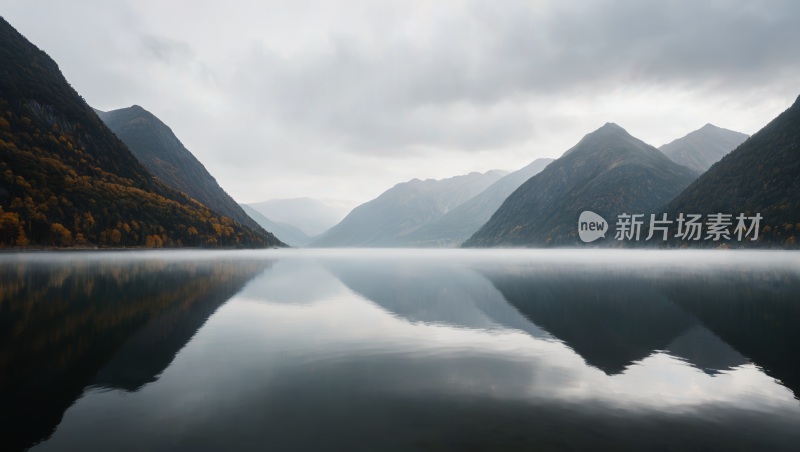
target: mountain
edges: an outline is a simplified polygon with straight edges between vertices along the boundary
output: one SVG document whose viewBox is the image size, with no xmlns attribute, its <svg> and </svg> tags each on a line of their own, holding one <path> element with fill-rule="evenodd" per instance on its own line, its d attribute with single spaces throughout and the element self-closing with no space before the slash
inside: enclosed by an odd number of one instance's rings
<svg viewBox="0 0 800 452">
<path fill-rule="evenodd" d="M 658 148 L 672 160 L 680 165 L 688 167 L 702 173 L 706 171 L 715 163 L 747 139 L 748 135 L 715 126 L 711 124 L 707 124 L 701 128 Z"/>
<path fill-rule="evenodd" d="M 105 112 L 94 110 L 103 121 L 127 146 L 137 159 L 155 175 L 172 188 L 185 193 L 202 204 L 252 229 L 259 229 L 258 223 L 248 216 L 238 204 L 220 187 L 215 179 L 190 151 L 186 149 L 170 128 L 155 116 L 140 106 L 136 105 L 131 107 Z"/>
<path fill-rule="evenodd" d="M 245 204 L 241 204 L 242 209 L 263 228 L 272 232 L 278 239 L 287 244 L 296 247 L 303 245 L 313 240 L 300 229 L 286 223 L 275 223 L 251 207 Z"/>
<path fill-rule="evenodd" d="M 330 229 L 326 234 L 309 244 L 310 247 L 375 247 L 402 246 L 405 242 L 404 236 L 425 225 L 436 221 L 447 213 L 480 193 L 508 173 L 502 171 L 492 170 L 483 174 L 475 172 L 466 175 L 440 180 L 429 179 L 424 181 L 417 179 L 395 185 L 375 199 L 357 207 L 338 224 Z"/>
<path fill-rule="evenodd" d="M 587 210 L 597 213 L 612 224 L 620 213 L 647 213 L 667 203 L 699 176 L 695 171 L 675 163 L 657 149 L 633 137 L 616 124 L 608 123 L 599 129 L 586 135 L 581 141 L 537 175 L 531 178 L 510 195 L 486 224 L 464 243 L 463 247 L 522 246 L 569 246 L 578 244 L 577 223 L 580 212 Z"/>
<path fill-rule="evenodd" d="M 303 198 L 281 199 L 274 199 L 267 201 L 247 204 L 251 207 L 273 221 L 287 223 L 298 228 L 309 236 L 313 237 L 325 232 L 344 218 L 347 212 L 337 208 L 327 205 L 320 201 L 304 197 Z"/>
<path fill-rule="evenodd" d="M 66 80 L 53 60 L 21 35 L 4 20 L 0 19 L 0 174 L 0 244 L 8 246 L 44 245 L 49 246 L 175 247 L 190 246 L 261 247 L 282 245 L 274 236 L 262 230 L 252 230 L 208 208 L 153 176 L 101 120 Z"/>
<path fill-rule="evenodd" d="M 523 168 L 507 175 L 497 181 L 482 192 L 449 212 L 436 222 L 423 227 L 407 236 L 406 245 L 420 247 L 447 247 L 458 246 L 466 240 L 487 222 L 507 197 L 526 181 L 543 170 L 554 159 L 540 158 Z"/>
<path fill-rule="evenodd" d="M 743 212 L 748 218 L 758 213 L 764 219 L 760 221 L 761 231 L 757 242 L 739 241 L 731 235 L 733 245 L 797 247 L 795 237 L 800 225 L 800 96 L 794 104 L 713 166 L 666 206 L 665 211 L 670 219 L 675 219 L 679 213 L 690 213 L 706 215 L 717 213 L 732 214 L 731 232 L 737 225 L 736 216 Z M 691 244 L 695 246 L 716 246 L 720 243 L 702 240 Z M 687 244 L 674 240 L 674 228 L 669 245 L 681 246 Z"/>
</svg>

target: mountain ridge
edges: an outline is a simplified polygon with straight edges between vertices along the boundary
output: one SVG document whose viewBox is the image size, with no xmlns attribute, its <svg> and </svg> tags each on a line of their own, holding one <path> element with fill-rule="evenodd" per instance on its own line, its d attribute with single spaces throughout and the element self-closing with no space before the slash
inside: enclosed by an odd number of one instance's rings
<svg viewBox="0 0 800 452">
<path fill-rule="evenodd" d="M 279 239 L 283 242 L 291 246 L 296 247 L 301 246 L 313 240 L 301 230 L 294 226 L 287 223 L 279 222 L 274 222 L 248 205 L 244 204 L 240 204 L 243 210 L 255 221 L 266 230 L 270 231 Z"/>
<path fill-rule="evenodd" d="M 584 136 L 579 142 L 541 172 L 527 181 L 508 197 L 487 223 L 461 246 L 466 247 L 519 246 L 569 246 L 578 244 L 576 223 L 581 211 L 590 210 L 606 218 L 615 218 L 621 212 L 646 213 L 669 201 L 698 176 L 697 172 L 675 163 L 657 149 L 632 136 L 615 123 L 607 123 L 600 128 Z"/>
<path fill-rule="evenodd" d="M 491 170 L 483 174 L 475 172 L 464 175 L 440 180 L 428 179 L 424 181 L 416 178 L 409 181 L 397 184 L 374 199 L 357 207 L 346 217 L 322 236 L 309 244 L 310 247 L 355 247 L 402 246 L 404 236 L 431 222 L 435 221 L 451 210 L 467 201 L 507 174 L 505 171 Z"/>
<path fill-rule="evenodd" d="M 418 247 L 449 247 L 458 246 L 465 241 L 490 219 L 492 215 L 502 204 L 504 200 L 524 182 L 538 173 L 555 160 L 548 158 L 539 158 L 517 171 L 508 174 L 495 182 L 480 193 L 448 212 L 436 222 L 424 226 L 408 235 L 406 245 Z"/>
<path fill-rule="evenodd" d="M 267 218 L 276 223 L 284 222 L 298 228 L 305 234 L 312 237 L 322 234 L 342 220 L 346 215 L 343 211 L 316 199 L 305 197 L 298 198 L 276 198 L 265 201 L 246 204 Z"/>
<path fill-rule="evenodd" d="M 123 141 L 131 152 L 155 175 L 171 187 L 185 193 L 202 204 L 233 219 L 246 226 L 256 230 L 262 226 L 248 216 L 244 211 L 217 182 L 204 166 L 180 141 L 169 126 L 141 106 L 134 105 L 130 107 L 105 112 L 94 109 L 103 122 Z"/>
<path fill-rule="evenodd" d="M 702 214 L 705 222 L 706 215 L 720 213 L 732 215 L 731 232 L 737 225 L 736 216 L 743 212 L 749 218 L 758 213 L 764 219 L 760 221 L 761 231 L 757 242 L 739 241 L 734 237 L 730 244 L 736 247 L 765 247 L 797 248 L 796 234 L 800 224 L 800 95 L 792 105 L 719 161 L 672 200 L 662 210 L 673 220 L 681 213 Z M 667 246 L 689 246 L 689 242 L 674 238 L 677 229 L 672 227 Z M 703 239 L 691 246 L 719 246 L 721 242 L 707 241 Z M 705 225 L 702 231 L 708 231 Z"/>
<path fill-rule="evenodd" d="M 690 168 L 702 173 L 708 170 L 711 166 L 746 140 L 749 136 L 742 133 L 718 127 L 708 123 L 701 128 L 661 146 L 658 148 L 672 160 L 679 164 Z"/>
</svg>

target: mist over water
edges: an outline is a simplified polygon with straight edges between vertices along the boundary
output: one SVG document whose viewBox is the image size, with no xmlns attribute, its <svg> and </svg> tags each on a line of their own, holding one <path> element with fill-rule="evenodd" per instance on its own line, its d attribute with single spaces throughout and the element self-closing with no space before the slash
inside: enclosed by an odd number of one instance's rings
<svg viewBox="0 0 800 452">
<path fill-rule="evenodd" d="M 594 448 L 641 449 L 657 444 L 665 448 L 792 449 L 800 438 L 800 254 L 792 252 L 593 250 L 368 250 L 317 250 L 37 253 L 0 255 L 0 387 L 4 450 L 183 450 L 441 450 L 510 450 Z"/>
</svg>

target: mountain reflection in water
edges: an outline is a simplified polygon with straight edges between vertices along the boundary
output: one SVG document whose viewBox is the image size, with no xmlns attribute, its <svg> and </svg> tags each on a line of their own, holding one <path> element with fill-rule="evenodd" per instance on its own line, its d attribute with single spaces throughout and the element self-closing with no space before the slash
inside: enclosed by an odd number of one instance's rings
<svg viewBox="0 0 800 452">
<path fill-rule="evenodd" d="M 508 450 L 598 448 L 792 449 L 800 438 L 800 366 L 800 255 L 792 252 L 451 250 L 444 251 L 374 250 L 273 250 L 265 252 L 62 253 L 0 256 L 0 385 L 4 446 L 11 450 L 33 449 L 196 450 L 323 450 Z"/>
<path fill-rule="evenodd" d="M 565 342 L 592 365 L 611 375 L 619 373 L 658 350 L 663 350 L 711 373 L 745 364 L 748 359 L 788 387 L 797 395 L 800 391 L 800 362 L 797 358 L 800 345 L 800 290 L 797 265 L 751 265 L 734 262 L 701 269 L 664 266 L 637 268 L 602 267 L 593 269 L 572 265 L 525 264 L 484 273 L 506 299 L 535 323 Z"/>
<path fill-rule="evenodd" d="M 0 393 L 2 397 L 2 423 L 7 432 L 3 437 L 12 450 L 28 446 L 52 433 L 65 411 L 81 394 L 87 385 L 94 384 L 107 388 L 134 391 L 155 380 L 212 313 L 250 279 L 269 265 L 262 260 L 195 261 L 184 260 L 145 259 L 116 255 L 106 257 L 81 253 L 66 257 L 61 252 L 53 260 L 42 258 L 16 260 L 5 256 L 0 263 L 0 353 L 3 369 L 0 375 Z"/>
</svg>

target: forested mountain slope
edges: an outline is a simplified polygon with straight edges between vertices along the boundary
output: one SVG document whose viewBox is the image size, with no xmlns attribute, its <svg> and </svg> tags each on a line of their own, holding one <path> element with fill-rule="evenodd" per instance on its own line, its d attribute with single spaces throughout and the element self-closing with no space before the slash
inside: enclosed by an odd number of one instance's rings
<svg viewBox="0 0 800 452">
<path fill-rule="evenodd" d="M 261 247 L 283 245 L 274 236 L 261 230 L 255 231 L 219 214 L 167 185 L 151 174 L 97 116 L 84 100 L 66 81 L 55 62 L 0 17 L 0 188 L 0 244 L 7 246 L 43 245 L 54 246 L 76 245 L 173 247 L 190 246 Z"/>
<path fill-rule="evenodd" d="M 138 105 L 131 107 L 105 112 L 94 109 L 104 123 L 123 141 L 131 152 L 156 176 L 171 187 L 185 193 L 202 204 L 252 229 L 259 229 L 259 224 L 247 215 L 239 205 L 219 185 L 216 180 L 197 159 L 180 141 L 168 126 L 151 113 Z"/>
<path fill-rule="evenodd" d="M 735 217 L 742 213 L 749 218 L 759 214 L 763 218 L 760 222 L 761 233 L 756 241 L 734 238 L 729 242 L 735 246 L 777 246 L 791 248 L 797 248 L 796 234 L 800 226 L 800 96 L 794 104 L 717 163 L 669 203 L 664 211 L 674 220 L 679 213 L 703 215 L 704 223 L 708 214 L 732 214 L 730 232 L 739 224 Z M 688 242 L 673 238 L 677 230 L 673 228 L 669 246 L 719 246 L 720 242 L 702 240 Z M 750 221 L 746 221 L 746 227 L 750 228 Z"/>
</svg>

